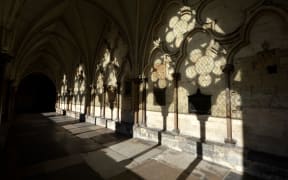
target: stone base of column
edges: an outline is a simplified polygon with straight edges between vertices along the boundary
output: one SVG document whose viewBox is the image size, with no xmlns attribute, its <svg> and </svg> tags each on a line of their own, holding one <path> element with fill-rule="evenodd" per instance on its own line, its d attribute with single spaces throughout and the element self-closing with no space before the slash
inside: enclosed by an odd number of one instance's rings
<svg viewBox="0 0 288 180">
<path fill-rule="evenodd" d="M 146 127 L 146 124 L 144 122 L 139 125 L 141 127 Z"/>
<path fill-rule="evenodd" d="M 180 133 L 179 129 L 174 129 L 171 131 L 174 135 L 178 135 Z"/>
<path fill-rule="evenodd" d="M 85 122 L 86 118 L 85 117 L 85 113 L 80 113 L 79 120 L 81 122 Z"/>
<path fill-rule="evenodd" d="M 117 118 L 113 121 L 118 122 L 120 122 L 120 120 L 121 119 Z"/>
<path fill-rule="evenodd" d="M 226 143 L 224 144 L 235 146 L 236 144 L 236 140 L 229 138 L 225 138 L 224 142 Z"/>
</svg>

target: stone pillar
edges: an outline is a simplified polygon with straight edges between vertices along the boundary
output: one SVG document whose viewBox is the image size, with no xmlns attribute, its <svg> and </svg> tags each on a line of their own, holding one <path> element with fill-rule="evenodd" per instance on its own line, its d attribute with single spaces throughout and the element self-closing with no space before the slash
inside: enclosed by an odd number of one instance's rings
<svg viewBox="0 0 288 180">
<path fill-rule="evenodd" d="M 103 93 L 98 95 L 100 106 L 100 112 L 99 116 L 102 117 L 103 111 L 103 96 L 104 90 Z"/>
<path fill-rule="evenodd" d="M 121 90 L 121 83 L 119 82 L 117 82 L 117 114 L 116 121 L 120 121 L 120 94 L 121 96 L 120 92 L 121 94 L 120 88 Z"/>
<path fill-rule="evenodd" d="M 180 80 L 181 74 L 179 73 L 175 73 L 173 74 L 174 88 L 174 99 L 173 97 L 174 105 L 174 127 L 173 131 L 175 134 L 179 134 L 179 129 L 178 114 L 178 81 Z"/>
<path fill-rule="evenodd" d="M 141 82 L 139 78 L 136 78 L 133 80 L 134 84 L 134 89 L 133 87 L 134 91 L 134 126 L 138 127 L 139 125 L 139 86 Z"/>
<path fill-rule="evenodd" d="M 146 97 L 147 95 L 146 86 L 148 79 L 149 78 L 144 77 L 143 76 L 141 80 L 142 82 L 143 87 L 142 96 L 142 121 L 141 125 L 145 127 L 147 126 L 146 119 Z"/>
<path fill-rule="evenodd" d="M 103 106 L 102 111 L 103 109 L 102 116 L 105 120 L 105 118 L 106 114 L 105 116 L 106 111 L 105 113 L 106 109 L 106 95 L 107 87 L 105 84 L 104 87 L 103 98 L 102 96 L 103 100 L 102 99 L 103 103 Z"/>
<path fill-rule="evenodd" d="M 60 108 L 60 99 L 61 97 L 59 93 L 57 95 L 57 108 L 61 109 Z"/>
<path fill-rule="evenodd" d="M 86 86 L 85 95 L 85 105 L 84 105 L 85 107 L 84 114 L 90 115 L 91 113 L 91 106 L 90 108 L 91 104 L 91 92 L 92 86 L 88 85 Z"/>
<path fill-rule="evenodd" d="M 16 92 L 17 90 L 14 84 L 14 81 L 10 80 L 9 83 L 9 87 L 8 85 L 9 89 L 8 90 L 9 92 L 7 100 L 8 100 L 7 105 L 8 103 L 8 115 L 7 113 L 8 117 L 8 122 L 12 122 L 14 118 L 15 104 L 16 96 Z"/>
<path fill-rule="evenodd" d="M 226 111 L 227 129 L 227 138 L 225 139 L 225 143 L 231 144 L 235 144 L 236 142 L 232 137 L 232 124 L 231 107 L 231 98 L 230 93 L 231 85 L 230 87 L 231 81 L 230 83 L 231 74 L 232 74 L 234 70 L 234 66 L 231 64 L 226 64 L 226 65 L 223 70 L 224 74 L 225 72 L 226 84 L 225 92 L 226 94 Z"/>
<path fill-rule="evenodd" d="M 69 109 L 68 107 L 69 111 L 72 111 L 73 99 L 73 92 L 71 88 L 69 91 L 69 103 L 68 101 L 69 105 Z"/>
<path fill-rule="evenodd" d="M 95 118 L 96 111 L 95 113 L 96 109 L 95 107 L 96 105 L 96 93 L 94 92 L 92 96 L 93 100 L 93 115 Z"/>
<path fill-rule="evenodd" d="M 74 106 L 75 118 L 77 118 L 76 116 L 77 112 L 76 114 L 77 103 L 77 100 L 78 94 L 76 93 L 78 92 L 74 93 Z"/>
<path fill-rule="evenodd" d="M 4 96 L 5 90 L 4 86 L 5 88 L 4 82 L 5 84 L 5 77 L 4 79 L 6 68 L 7 63 L 11 60 L 12 57 L 9 55 L 5 53 L 1 53 L 0 51 L 0 126 L 2 121 L 3 108 L 5 104 L 4 105 L 5 98 L 5 94 Z"/>
<path fill-rule="evenodd" d="M 65 92 L 64 97 L 64 105 L 63 109 L 66 110 L 67 110 L 67 103 L 68 105 L 67 101 L 68 103 L 67 97 L 68 99 L 67 94 L 67 92 Z"/>
<path fill-rule="evenodd" d="M 113 86 L 108 86 L 107 90 L 108 94 L 109 108 L 110 106 L 111 114 L 111 120 L 113 120 L 113 115 L 114 103 L 116 99 L 117 93 L 117 87 Z"/>
<path fill-rule="evenodd" d="M 14 81 L 10 80 L 5 80 L 4 85 L 4 93 L 3 93 L 5 98 L 3 100 L 3 109 L 2 109 L 4 117 L 3 115 L 2 123 L 3 122 L 10 123 L 14 117 L 14 109 L 16 93 L 16 87 L 14 85 Z"/>
</svg>

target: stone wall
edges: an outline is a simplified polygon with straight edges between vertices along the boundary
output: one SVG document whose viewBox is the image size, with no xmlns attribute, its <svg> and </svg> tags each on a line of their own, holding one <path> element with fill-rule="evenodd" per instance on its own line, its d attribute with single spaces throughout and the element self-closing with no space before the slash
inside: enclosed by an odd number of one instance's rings
<svg viewBox="0 0 288 180">
<path fill-rule="evenodd" d="M 287 23 L 287 13 L 278 0 L 269 2 L 253 0 L 255 1 L 228 2 L 220 0 L 215 0 L 196 3 L 175 1 L 168 3 L 155 23 L 153 31 L 155 40 L 151 44 L 150 63 L 147 67 L 146 75 L 148 79 L 147 92 L 147 127 L 170 131 L 174 129 L 174 80 L 171 74 L 180 73 L 181 77 L 178 83 L 178 98 L 179 126 L 180 134 L 198 138 L 204 136 L 206 140 L 222 143 L 227 136 L 227 102 L 231 102 L 232 128 L 232 134 L 237 146 L 264 152 L 286 156 L 288 148 L 285 142 L 288 108 L 288 87 L 286 82 L 288 78 L 287 53 L 288 48 Z M 195 94 L 198 89 L 205 95 L 211 95 L 211 115 L 198 115 L 194 113 L 188 114 L 188 96 Z M 165 95 L 166 105 L 155 104 L 155 95 L 152 91 L 156 88 L 165 89 Z M 226 64 L 234 65 L 234 71 L 230 78 L 230 95 L 227 96 L 227 79 L 222 71 Z M 279 144 L 283 145 L 280 149 Z"/>
</svg>

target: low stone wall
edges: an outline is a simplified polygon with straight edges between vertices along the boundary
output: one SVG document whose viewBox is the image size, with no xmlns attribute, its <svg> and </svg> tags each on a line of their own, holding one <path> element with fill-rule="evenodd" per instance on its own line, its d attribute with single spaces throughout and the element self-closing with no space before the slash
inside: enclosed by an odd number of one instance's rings
<svg viewBox="0 0 288 180">
<path fill-rule="evenodd" d="M 189 136 L 199 138 L 204 135 L 206 140 L 215 142 L 224 143 L 225 138 L 227 137 L 227 133 L 226 118 L 214 117 L 209 116 L 205 115 L 185 114 L 179 114 L 178 118 L 179 120 L 179 126 L 180 134 L 185 136 Z M 167 131 L 172 131 L 174 128 L 174 113 L 169 113 L 165 116 L 160 112 L 147 111 L 147 127 L 154 129 L 163 129 L 166 121 L 166 127 Z M 243 126 L 242 121 L 237 119 L 233 119 L 232 122 L 233 139 L 235 139 L 237 143 L 236 145 L 243 148 Z M 201 129 L 205 131 L 201 133 Z"/>
<path fill-rule="evenodd" d="M 228 167 L 234 170 L 241 172 L 243 171 L 243 149 L 239 147 L 234 146 L 215 142 L 201 142 L 199 139 L 187 136 L 180 135 L 176 135 L 169 132 L 163 132 L 158 129 L 153 129 L 142 127 L 134 127 L 133 137 L 150 141 L 156 142 L 175 150 L 189 152 L 196 156 L 201 156 L 205 160 Z"/>
<path fill-rule="evenodd" d="M 56 113 L 61 114 L 63 113 L 61 108 L 56 108 L 55 111 L 56 109 Z"/>
<path fill-rule="evenodd" d="M 80 113 L 72 111 L 70 111 L 66 110 L 66 116 L 73 117 L 71 118 L 79 119 L 80 117 Z"/>
<path fill-rule="evenodd" d="M 243 149 L 235 146 L 224 144 L 213 142 L 201 142 L 199 139 L 186 136 L 176 135 L 172 134 L 168 132 L 164 132 L 162 133 L 161 134 L 161 144 L 175 150 L 188 152 L 193 154 L 193 155 L 201 157 L 205 160 L 228 167 L 234 170 L 241 172 L 243 171 Z"/>
<path fill-rule="evenodd" d="M 162 141 L 159 141 L 161 137 L 161 130 L 157 129 L 153 129 L 142 127 L 135 127 L 134 125 L 133 130 L 133 138 L 137 138 L 146 140 L 156 142 L 158 143 Z"/>
</svg>

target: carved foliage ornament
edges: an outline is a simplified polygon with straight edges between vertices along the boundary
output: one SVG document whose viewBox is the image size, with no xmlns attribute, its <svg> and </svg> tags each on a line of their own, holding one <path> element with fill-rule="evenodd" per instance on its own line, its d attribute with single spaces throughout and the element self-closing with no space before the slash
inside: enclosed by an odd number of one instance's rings
<svg viewBox="0 0 288 180">
<path fill-rule="evenodd" d="M 159 57 L 161 58 L 156 59 L 151 70 L 152 71 L 151 78 L 152 82 L 154 82 L 155 86 L 159 88 L 165 88 L 169 85 L 169 81 L 172 81 L 173 79 L 172 75 L 174 72 L 173 63 L 169 55 L 165 54 L 161 56 Z"/>
</svg>

